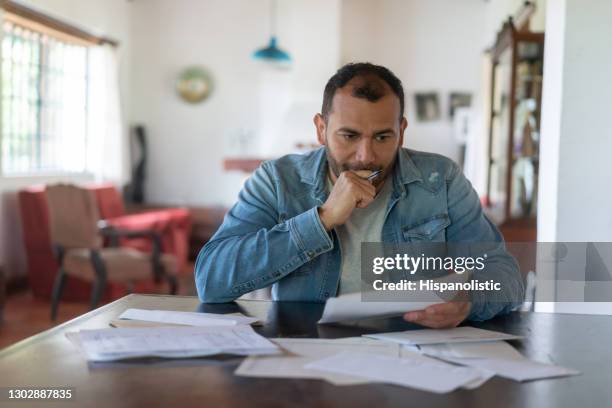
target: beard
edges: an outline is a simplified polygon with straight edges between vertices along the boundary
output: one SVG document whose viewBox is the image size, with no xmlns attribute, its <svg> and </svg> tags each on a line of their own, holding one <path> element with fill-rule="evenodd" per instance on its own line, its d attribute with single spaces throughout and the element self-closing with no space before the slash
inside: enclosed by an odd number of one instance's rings
<svg viewBox="0 0 612 408">
<path fill-rule="evenodd" d="M 353 171 L 368 170 L 373 172 L 381 169 L 381 173 L 371 182 L 375 187 L 379 187 L 386 179 L 394 167 L 397 156 L 397 151 L 391 163 L 386 167 L 378 165 L 358 163 L 339 163 L 334 157 L 327 144 L 325 147 L 326 155 L 329 167 L 337 179 L 343 171 Z"/>
</svg>

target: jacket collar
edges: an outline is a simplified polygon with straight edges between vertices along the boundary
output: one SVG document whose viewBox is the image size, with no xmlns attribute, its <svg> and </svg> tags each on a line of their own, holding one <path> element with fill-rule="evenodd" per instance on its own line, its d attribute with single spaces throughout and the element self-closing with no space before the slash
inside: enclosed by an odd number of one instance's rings
<svg viewBox="0 0 612 408">
<path fill-rule="evenodd" d="M 308 154 L 300 171 L 301 181 L 304 183 L 315 186 L 315 192 L 321 192 L 325 191 L 325 184 L 328 167 L 326 154 L 324 145 Z M 410 157 L 407 149 L 401 148 L 400 147 L 393 173 L 394 188 L 395 192 L 403 195 L 405 192 L 405 185 L 417 181 L 423 182 L 421 173 Z"/>
</svg>

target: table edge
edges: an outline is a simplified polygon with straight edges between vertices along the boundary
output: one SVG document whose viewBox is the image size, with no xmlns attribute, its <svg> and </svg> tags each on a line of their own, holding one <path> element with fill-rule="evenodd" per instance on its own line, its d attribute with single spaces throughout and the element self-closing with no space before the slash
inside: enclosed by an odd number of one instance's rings
<svg viewBox="0 0 612 408">
<path fill-rule="evenodd" d="M 0 350 L 0 358 L 5 357 L 27 346 L 32 343 L 36 342 L 43 338 L 47 337 L 59 331 L 104 312 L 118 304 L 122 303 L 133 297 L 178 297 L 195 298 L 195 296 L 172 295 L 144 294 L 136 294 L 132 293 L 124 296 L 100 307 L 75 317 L 65 322 L 28 337 L 10 345 Z"/>
</svg>

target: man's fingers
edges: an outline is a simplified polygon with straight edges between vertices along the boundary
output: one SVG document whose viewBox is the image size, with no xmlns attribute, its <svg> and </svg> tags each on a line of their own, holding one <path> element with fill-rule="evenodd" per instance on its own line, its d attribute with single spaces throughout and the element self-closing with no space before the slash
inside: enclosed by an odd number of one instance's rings
<svg viewBox="0 0 612 408">
<path fill-rule="evenodd" d="M 362 197 L 357 200 L 356 208 L 366 208 L 373 200 L 374 202 L 374 197 L 366 196 L 360 196 Z"/>
<path fill-rule="evenodd" d="M 370 185 L 366 188 L 360 185 L 353 185 L 352 190 L 356 200 L 358 208 L 364 208 L 368 206 L 375 198 L 375 188 Z"/>
<path fill-rule="evenodd" d="M 430 306 L 423 310 L 415 311 L 404 314 L 404 320 L 424 326 L 434 328 L 448 328 L 455 327 L 465 319 L 466 315 L 466 311 L 469 307 L 469 303 L 452 302 Z"/>
<path fill-rule="evenodd" d="M 372 183 L 368 180 L 364 178 L 358 176 L 358 175 L 351 171 L 348 171 L 341 174 L 345 174 L 346 178 L 352 182 L 364 188 L 369 190 L 373 188 L 375 192 L 375 189 Z"/>
<path fill-rule="evenodd" d="M 449 303 L 444 303 L 428 306 L 424 311 L 429 315 L 436 315 L 455 314 L 459 311 L 460 307 L 457 303 L 447 302 Z"/>
<path fill-rule="evenodd" d="M 404 317 L 404 319 L 412 323 L 418 324 L 422 326 L 433 328 L 447 328 L 454 327 L 458 324 L 457 320 L 447 316 L 433 316 L 427 315 L 423 310 L 418 312 L 413 312 L 407 313 Z"/>
<path fill-rule="evenodd" d="M 424 310 L 419 311 L 411 312 L 404 315 L 405 320 L 413 322 L 438 321 L 448 320 L 450 316 L 445 314 L 431 314 Z"/>
</svg>

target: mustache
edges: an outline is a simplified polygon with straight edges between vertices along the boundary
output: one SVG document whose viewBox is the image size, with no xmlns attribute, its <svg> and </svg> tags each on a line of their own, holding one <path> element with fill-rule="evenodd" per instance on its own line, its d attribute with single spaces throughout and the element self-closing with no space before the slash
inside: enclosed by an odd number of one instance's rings
<svg viewBox="0 0 612 408">
<path fill-rule="evenodd" d="M 367 165 L 361 165 L 357 164 L 355 165 L 349 164 L 345 164 L 343 165 L 342 166 L 343 170 L 358 171 L 364 170 L 373 171 L 378 171 L 383 169 L 383 167 L 381 166 Z"/>
</svg>

